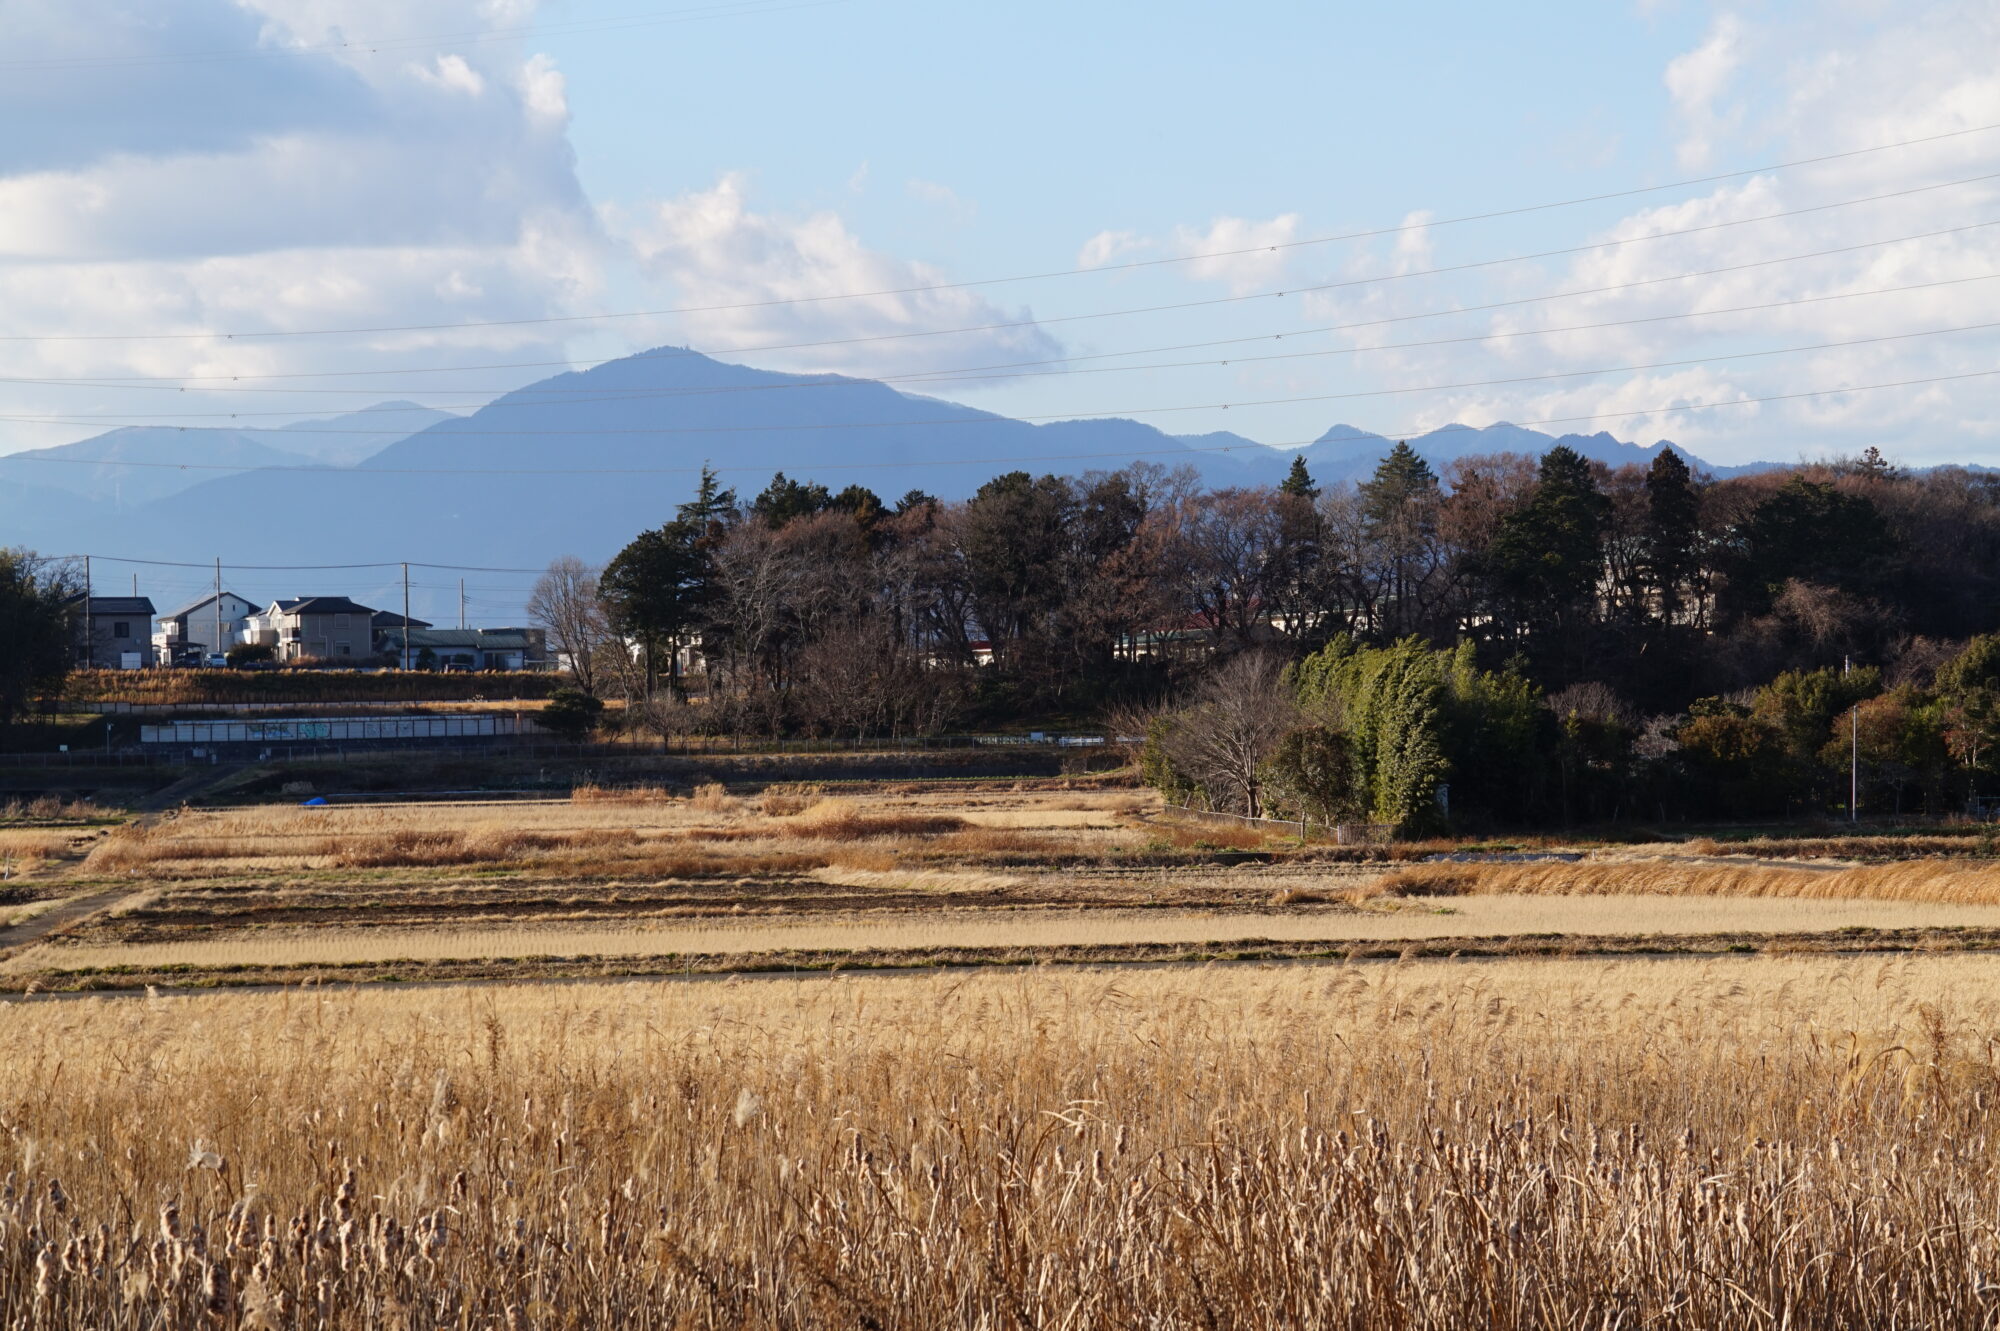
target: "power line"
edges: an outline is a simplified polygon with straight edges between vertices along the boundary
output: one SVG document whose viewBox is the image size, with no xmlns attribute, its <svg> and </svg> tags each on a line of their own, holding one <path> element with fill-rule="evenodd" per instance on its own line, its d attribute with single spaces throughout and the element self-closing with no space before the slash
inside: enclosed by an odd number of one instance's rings
<svg viewBox="0 0 2000 1331">
<path fill-rule="evenodd" d="M 1515 376 L 1506 378 L 1239 401 L 1132 407 L 1000 417 L 986 415 L 926 418 L 897 421 L 828 422 L 734 425 L 604 427 L 555 431 L 544 429 L 521 430 L 453 429 L 449 438 L 543 436 L 558 432 L 572 436 L 777 433 L 809 431 L 991 425 L 1006 421 L 1040 423 L 1065 420 L 1123 417 L 1333 401 L 1422 392 L 1436 392 L 1707 364 L 1989 330 L 2000 326 L 2000 321 L 1699 357 Z M 317 429 L 298 427 L 292 433 L 405 437 L 404 432 L 347 428 Z M 87 424 L 79 419 L 0 415 L 0 421 L 39 424 Z M 73 459 L 41 456 L 23 460 L 58 462 Z M 237 466 L 230 470 L 259 470 Z"/>
<path fill-rule="evenodd" d="M 1168 449 L 1128 449 L 1105 452 L 951 458 L 945 457 L 876 462 L 826 462 L 813 464 L 816 471 L 880 470 L 939 465 L 994 465 L 1127 459 L 1154 456 L 1183 457 L 1189 454 L 1284 450 L 1314 444 L 1318 440 L 1292 440 L 1269 443 L 1209 446 L 1183 445 Z M 2000 376 L 2000 368 L 1859 385 L 1849 385 L 1703 403 L 1670 403 L 1661 406 L 1615 412 L 1501 422 L 1522 427 L 1587 423 L 1744 406 Z M 406 468 L 334 469 L 301 465 L 277 465 L 258 470 L 285 472 L 315 472 L 323 476 L 395 476 L 399 475 L 580 477 L 585 476 L 695 475 L 705 470 L 722 473 L 778 471 L 769 464 L 704 465 L 697 467 L 625 468 Z M 1373 433 L 1384 439 L 1479 431 L 1487 427 L 1454 423 L 1436 427 L 1406 427 Z M 218 464 L 132 463 L 96 460 L 98 464 L 185 470 L 238 471 L 243 469 Z M 156 562 L 175 567 L 209 567 L 201 564 L 172 564 L 167 561 L 117 561 L 122 562 Z M 542 572 L 528 569 L 466 569 L 490 572 Z M 337 566 L 298 566 L 307 568 L 382 567 L 386 564 Z M 451 564 L 422 566 L 455 569 Z"/>
<path fill-rule="evenodd" d="M 351 571 L 398 568 L 406 564 L 410 567 L 446 571 L 515 574 L 542 574 L 544 569 L 452 565 L 414 561 L 389 560 L 377 562 L 305 565 L 262 565 L 225 562 L 225 568 L 238 572 L 278 572 Z M 91 558 L 108 562 L 172 568 L 213 569 L 213 562 L 193 562 L 119 557 L 92 553 Z M 81 554 L 56 557 L 59 558 L 82 558 Z"/>
<path fill-rule="evenodd" d="M 2000 171 L 1870 195 L 1695 226 L 1530 253 L 1363 278 L 1294 286 L 1279 290 L 1112 311 L 1011 321 L 946 330 L 921 330 L 800 344 L 810 346 L 826 346 L 1076 322 L 1124 315 L 1178 311 L 1407 280 L 1615 248 L 1823 212 L 2000 179 Z M 288 330 L 217 332 L 56 334 L 0 334 L 0 342 L 185 341 L 207 339 L 242 341 L 517 327 L 737 311 L 829 301 L 955 289 L 970 284 L 961 283 L 878 291 L 595 314 L 426 324 Z M 1029 278 L 985 279 L 985 283 Z"/>
<path fill-rule="evenodd" d="M 1715 276 L 1983 229 L 2000 223 L 1989 220 L 1958 226 L 1700 270 L 1441 310 L 1433 310 L 1294 330 L 1150 347 L 958 368 L 969 377 L 989 378 L 982 371 L 1067 364 L 1208 347 L 1234 345 L 1363 329 L 1621 291 L 1708 276 Z M 246 380 L 329 378 L 379 374 L 402 375 L 583 366 L 587 369 L 613 363 L 679 359 L 818 347 L 830 344 L 817 342 L 716 349 L 706 353 L 685 349 L 643 352 L 594 362 L 560 361 L 491 363 L 483 365 L 199 376 L 0 377 L 0 382 L 44 386 L 89 386 L 183 392 L 185 384 L 214 382 L 234 385 Z M 1659 321 L 1904 291 L 1985 278 L 1980 276 L 1801 298 L 1729 310 L 1701 311 L 1608 323 Z M 849 386 L 866 383 L 931 381 L 930 376 L 954 371 L 923 371 L 865 379 L 850 379 L 834 376 L 808 384 L 723 386 L 682 390 L 656 390 L 662 394 L 762 391 L 783 387 Z M 231 388 L 232 392 L 300 393 L 310 391 L 364 393 L 422 391 L 393 387 L 331 390 Z M 603 392 L 599 389 L 554 389 L 531 385 L 510 392 Z M 1513 333 L 1492 333 L 1480 339 L 1518 335 Z"/>
<path fill-rule="evenodd" d="M 1880 294 L 1896 294 L 2000 278 L 2000 271 L 1864 291 L 1832 293 L 1738 306 L 1547 328 L 1488 332 L 1414 341 L 1196 361 L 1160 362 L 1078 369 L 1051 369 L 1023 374 L 961 373 L 964 379 L 982 381 L 1080 374 L 1095 374 L 1210 367 L 1403 350 L 1590 331 L 1775 309 Z M 633 390 L 621 393 L 598 390 L 599 396 L 522 401 L 518 396 L 532 389 L 523 389 L 479 408 L 481 412 L 492 409 L 552 405 L 584 405 L 601 402 L 649 401 L 657 399 L 748 391 L 800 388 L 863 387 L 893 382 L 912 382 L 912 376 L 888 376 L 881 379 L 842 379 L 831 382 L 805 382 L 762 385 L 717 386 L 711 389 L 691 389 Z M 297 415 L 296 411 L 225 411 L 182 413 L 63 413 L 60 423 L 73 424 L 103 423 L 130 420 L 149 421 L 183 418 L 239 420 L 245 418 Z M 401 438 L 414 431 L 310 430 L 303 424 L 297 427 L 278 427 L 290 433 L 351 433 L 392 435 Z M 1336 325 L 1295 334 L 1261 335 L 1253 340 L 1259 341 L 1339 330 L 1358 325 Z M 345 415 L 401 414 L 406 408 L 362 408 Z M 0 420 L 10 420 L 27 423 L 52 423 L 49 419 L 0 416 Z M 917 384 L 955 382 L 950 378 L 916 379 Z M 1603 371 L 1579 371 L 1570 373 L 1601 373 L 1623 368 L 1651 368 L 1647 367 L 1614 367 Z M 1145 354 L 1144 352 L 1101 353 L 1106 356 Z M 1719 355 L 1707 359 L 1729 359 L 1733 356 Z M 1897 334 L 1889 337 L 1908 337 L 1922 334 Z M 1026 364 L 1060 364 L 1056 362 L 1031 362 Z M 1215 343 L 1195 343 L 1188 346 L 1207 346 Z M 1735 353 L 1739 356 L 1774 353 Z M 817 428 L 808 426 L 769 428 Z M 239 469 L 254 470 L 253 464 Z M 992 370 L 1007 368 L 993 365 Z M 480 432 L 454 431 L 459 434 Z M 698 430 L 708 427 L 686 427 Z"/>
</svg>

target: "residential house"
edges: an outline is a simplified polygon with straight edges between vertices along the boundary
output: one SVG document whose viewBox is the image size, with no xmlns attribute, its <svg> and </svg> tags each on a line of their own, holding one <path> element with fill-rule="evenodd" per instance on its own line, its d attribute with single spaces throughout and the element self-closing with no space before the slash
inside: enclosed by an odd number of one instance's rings
<svg viewBox="0 0 2000 1331">
<path fill-rule="evenodd" d="M 343 596 L 321 596 L 277 600 L 261 613 L 251 617 L 245 640 L 271 646 L 277 659 L 285 662 L 310 660 L 354 664 L 372 662 L 376 653 L 372 624 L 376 612 Z"/>
<path fill-rule="evenodd" d="M 382 631 L 380 651 L 400 661 L 407 641 L 411 665 L 421 669 L 449 667 L 476 670 L 517 670 L 546 668 L 549 664 L 545 630 L 535 628 L 450 629 L 392 627 Z"/>
<path fill-rule="evenodd" d="M 90 596 L 79 594 L 69 599 L 76 664 L 83 668 L 114 669 L 142 669 L 155 664 L 152 640 L 154 607 L 149 598 Z"/>
<path fill-rule="evenodd" d="M 251 618 L 257 611 L 256 604 L 226 589 L 218 595 L 210 592 L 160 618 L 153 634 L 153 644 L 158 662 L 171 665 L 200 665 L 211 655 L 225 653 L 243 640 Z"/>
<path fill-rule="evenodd" d="M 433 627 L 430 622 L 388 611 L 377 611 L 371 620 L 371 638 L 375 652 L 379 655 L 395 657 L 398 650 L 388 645 L 385 635 L 388 630 L 404 628 L 415 629 L 429 629 Z"/>
</svg>

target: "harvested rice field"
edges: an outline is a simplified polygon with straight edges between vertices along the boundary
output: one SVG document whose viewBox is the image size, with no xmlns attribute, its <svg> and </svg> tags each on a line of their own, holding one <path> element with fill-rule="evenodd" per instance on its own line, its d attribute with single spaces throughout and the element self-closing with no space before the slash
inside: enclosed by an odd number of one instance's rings
<svg viewBox="0 0 2000 1331">
<path fill-rule="evenodd" d="M 1979 841 L 1926 837 L 1921 857 L 1893 859 L 1876 840 L 1815 841 L 1797 858 L 1773 842 L 1739 855 L 1713 843 L 1485 852 L 1456 846 L 1339 848 L 1262 830 L 1184 821 L 1132 788 L 1046 781 L 847 786 L 581 788 L 568 798 L 190 808 L 111 826 L 0 828 L 0 852 L 28 865 L 0 897 L 0 992 L 343 980 L 482 979 L 1007 963 L 1595 953 L 1983 949 L 2000 939 L 2000 866 L 1976 855 L 1941 853 Z"/>
<path fill-rule="evenodd" d="M 1451 938 L 1503 939 L 1521 935 L 1759 935 L 1912 929 L 2000 931 L 2000 906 L 1906 905 L 1876 901 L 1631 897 L 1482 896 L 1461 898 L 1405 898 L 1368 906 L 1228 911 L 1067 909 L 834 911 L 750 922 L 728 916 L 670 925 L 330 929 L 289 927 L 211 932 L 184 941 L 43 944 L 0 963 L 0 976 L 129 966 L 144 969 L 335 965 L 385 962 L 594 956 L 624 958 L 802 953 L 1033 950 L 1072 947 L 1111 948 L 1141 944 L 1235 944 L 1253 940 L 1326 943 Z"/>
</svg>

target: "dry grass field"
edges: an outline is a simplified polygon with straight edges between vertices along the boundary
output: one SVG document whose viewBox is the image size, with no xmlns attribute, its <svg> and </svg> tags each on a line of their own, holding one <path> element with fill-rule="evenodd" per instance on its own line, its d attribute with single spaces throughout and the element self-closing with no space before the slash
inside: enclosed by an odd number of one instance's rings
<svg viewBox="0 0 2000 1331">
<path fill-rule="evenodd" d="M 1758 957 L 1698 963 L 1574 961 L 962 976 L 93 999 L 0 1006 L 0 1319 L 7 1328 L 952 1328 L 1991 1327 L 2000 1295 L 2000 977 L 1983 958 L 1844 960 Z"/>
<path fill-rule="evenodd" d="M 1400 845 L 1378 859 L 1245 829 L 1182 825 L 1134 790 L 1032 782 L 581 789 L 570 799 L 192 809 L 105 826 L 73 809 L 0 820 L 0 1057 L 0 1331 L 87 1328 L 1040 1328 L 2000 1327 L 2000 969 L 2000 870 L 1980 837 L 1636 846 L 1514 853 Z M 398 990 L 317 981 L 488 980 Z M 1166 968 L 1047 966 L 1044 962 L 1183 962 Z M 186 989 L 251 982 L 271 991 L 201 994 Z"/>
</svg>

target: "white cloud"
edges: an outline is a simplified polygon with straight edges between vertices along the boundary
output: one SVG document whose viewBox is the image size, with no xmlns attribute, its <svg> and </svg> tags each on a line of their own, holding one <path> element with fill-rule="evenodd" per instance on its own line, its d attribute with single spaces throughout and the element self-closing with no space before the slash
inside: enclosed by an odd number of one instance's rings
<svg viewBox="0 0 2000 1331">
<path fill-rule="evenodd" d="M 977 214 L 976 205 L 965 199 L 947 185 L 922 179 L 912 179 L 906 182 L 906 191 L 910 196 L 941 209 L 958 225 L 969 224 Z"/>
<path fill-rule="evenodd" d="M 944 272 L 866 249 L 831 212 L 793 219 L 750 212 L 734 179 L 660 206 L 636 240 L 618 211 L 595 208 L 576 177 L 565 76 L 551 57 L 525 50 L 511 31 L 533 16 L 535 0 L 181 0 L 144 22 L 130 22 L 127 0 L 17 0 L 8 6 L 9 59 L 112 57 L 103 68 L 63 66 L 62 78 L 0 79 L 0 122 L 37 123 L 37 134 L 0 135 L 0 339 L 0 357 L 9 376 L 234 375 L 394 369 L 486 359 L 465 351 L 508 350 L 501 359 L 545 362 L 622 354 L 678 336 L 726 343 L 850 338 L 936 326 L 1029 321 L 966 292 L 937 291 L 688 321 L 533 322 L 564 314 L 943 284 Z M 0 415 L 72 416 L 235 409 L 312 414 L 444 386 L 498 391 L 553 372 L 533 367 L 505 375 L 469 374 L 375 383 L 360 399 L 203 391 L 180 395 L 100 388 L 0 386 Z M 1060 352 L 1032 323 L 978 336 L 853 344 L 794 362 L 867 370 Z M 500 326 L 331 337 L 231 339 L 208 335 L 460 323 Z M 0 425 L 0 450 L 78 438 L 93 426 Z M 195 65 L 161 58 L 188 49 L 285 52 Z M 969 216 L 970 207 L 944 186 L 912 181 L 912 194 Z M 203 334 L 176 339 L 101 340 L 95 335 L 120 331 Z M 372 56 L 355 44 L 394 43 L 395 52 Z"/>
<path fill-rule="evenodd" d="M 1728 126 L 1732 118 L 1718 109 L 1730 81 L 1744 60 L 1741 21 L 1732 13 L 1717 15 L 1701 45 L 1672 60 L 1665 70 L 1664 81 L 1687 130 L 1678 152 L 1683 166 L 1698 167 L 1709 161 L 1717 136 Z"/>
<path fill-rule="evenodd" d="M 437 56 L 431 66 L 412 66 L 418 78 L 439 88 L 460 92 L 475 97 L 484 92 L 485 79 L 470 66 L 462 56 L 455 54 Z"/>
<path fill-rule="evenodd" d="M 521 67 L 520 80 L 524 101 L 530 113 L 543 120 L 566 124 L 568 117 L 567 91 L 564 76 L 555 68 L 553 59 L 545 54 L 536 54 Z"/>
<path fill-rule="evenodd" d="M 671 284 L 683 305 L 736 307 L 683 316 L 683 324 L 699 349 L 726 350 L 772 343 L 850 339 L 846 344 L 811 347 L 761 357 L 765 362 L 799 368 L 868 374 L 926 370 L 994 360 L 1059 357 L 1061 349 L 1025 309 L 1003 309 L 975 292 L 943 286 L 950 278 L 938 268 L 868 249 L 831 210 L 796 217 L 751 210 L 745 176 L 732 172 L 710 187 L 663 202 L 631 238 L 651 274 Z M 981 328 L 965 334 L 903 338 L 897 334 L 951 328 Z M 857 299 L 823 299 L 855 292 L 884 292 Z"/>
<path fill-rule="evenodd" d="M 1214 220 L 1205 231 L 1182 226 L 1173 232 L 1172 247 L 1183 256 L 1199 256 L 1183 266 L 1193 279 L 1225 283 L 1234 294 L 1242 294 L 1273 283 L 1285 272 L 1291 253 L 1286 246 L 1297 237 L 1302 219 L 1299 213 L 1287 213 L 1265 221 L 1226 216 Z"/>
<path fill-rule="evenodd" d="M 1396 238 L 1392 268 L 1396 274 L 1409 274 L 1427 270 L 1435 265 L 1433 241 L 1430 227 L 1434 214 L 1427 210 L 1416 210 L 1405 215 Z"/>
<path fill-rule="evenodd" d="M 1076 262 L 1078 268 L 1097 268 L 1113 262 L 1127 254 L 1151 249 L 1155 242 L 1131 230 L 1104 230 L 1091 237 L 1079 251 Z"/>
<path fill-rule="evenodd" d="M 1328 323 L 1368 320 L 1586 288 L 1621 288 L 1481 314 L 1393 323 L 1339 335 L 1355 348 L 1494 333 L 1492 341 L 1365 352 L 1344 361 L 1367 386 L 1400 387 L 1688 361 L 1695 364 L 1388 398 L 1360 422 L 1384 427 L 1594 417 L 1551 430 L 1608 431 L 1624 439 L 1671 438 L 1718 462 L 1792 458 L 1879 445 L 1908 463 L 1999 459 L 2000 377 L 1848 392 L 1830 390 L 1980 372 L 2000 363 L 2000 338 L 1988 331 L 1870 342 L 1860 340 L 1991 322 L 2000 281 L 1970 281 L 1893 294 L 1866 293 L 2000 273 L 2000 226 L 1878 245 L 1872 242 L 2000 218 L 2000 189 L 1991 181 L 1676 236 L 1668 234 L 1989 173 L 2000 134 L 1988 132 L 1734 180 L 1641 208 L 1581 236 L 1551 229 L 1534 248 L 1596 243 L 1560 264 L 1499 266 L 1476 276 L 1393 282 L 1307 298 L 1309 316 Z M 2000 73 L 1988 56 L 2000 43 L 2000 12 L 1944 2 L 1890 11 L 1867 6 L 1829 8 L 1818 25 L 1759 28 L 1724 14 L 1698 50 L 1676 60 L 1670 78 L 1684 151 L 1724 168 L 1748 161 L 1809 158 L 2000 122 Z M 1435 265 L 1417 250 L 1426 230 L 1360 251 L 1345 275 L 1371 277 Z M 1503 254 L 1511 247 L 1454 234 L 1444 263 Z M 1794 263 L 1765 261 L 1849 246 L 1866 247 Z M 1657 282 L 1648 279 L 1728 268 L 1712 276 Z M 1550 328 L 1578 328 L 1554 335 L 1506 336 Z"/>
<path fill-rule="evenodd" d="M 1163 240 L 1130 230 L 1103 230 L 1090 237 L 1078 251 L 1077 266 L 1084 269 L 1106 266 L 1133 252 L 1158 251 L 1187 261 L 1173 265 L 1173 269 L 1192 281 L 1223 283 L 1234 294 L 1244 294 L 1277 281 L 1286 271 L 1291 255 L 1289 243 L 1298 238 L 1302 215 L 1289 212 L 1264 221 L 1232 216 L 1217 217 L 1205 228 L 1178 226 Z"/>
</svg>

